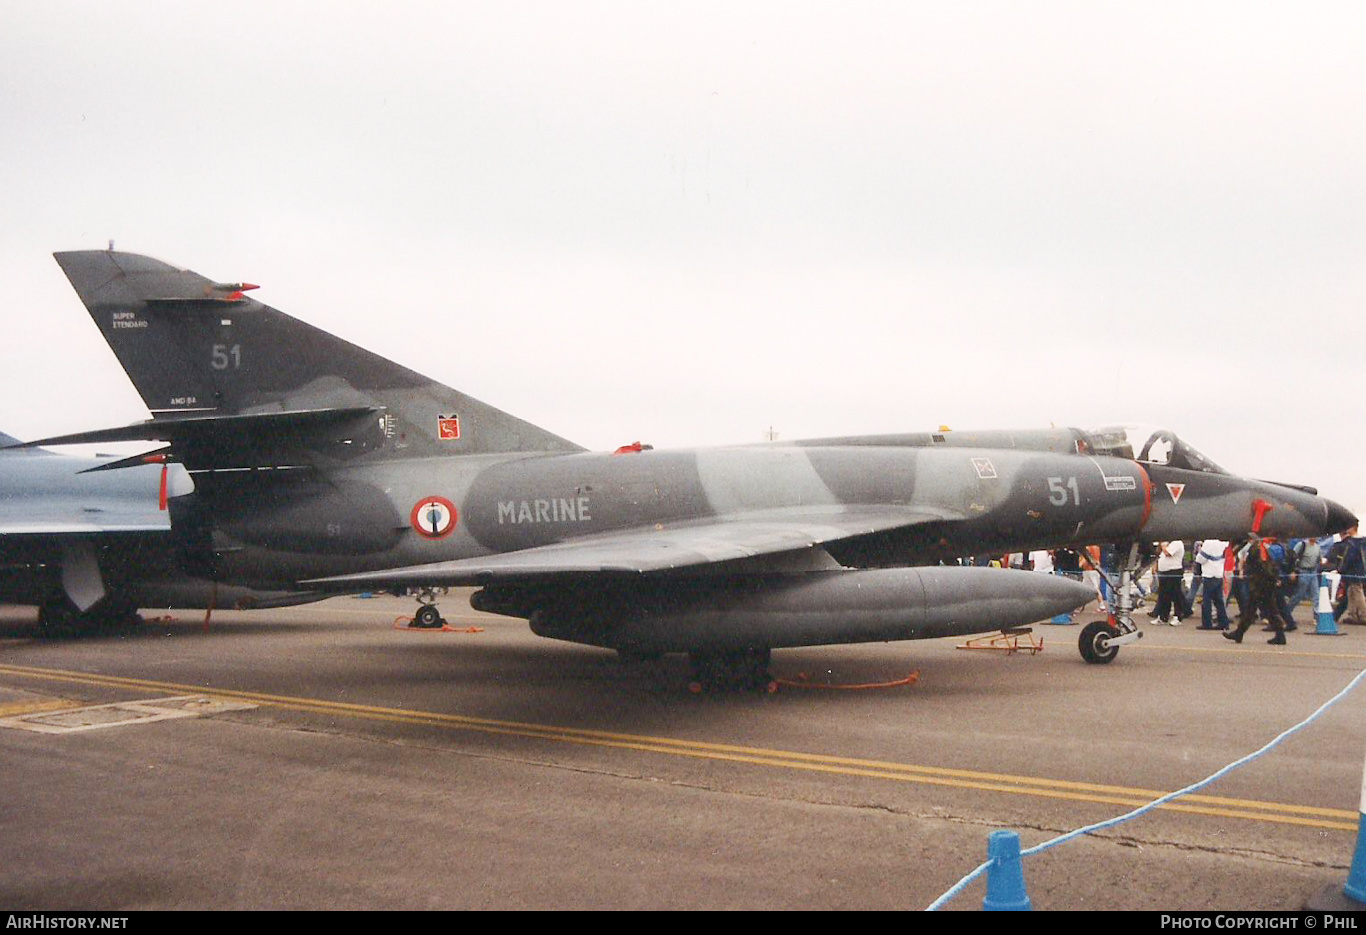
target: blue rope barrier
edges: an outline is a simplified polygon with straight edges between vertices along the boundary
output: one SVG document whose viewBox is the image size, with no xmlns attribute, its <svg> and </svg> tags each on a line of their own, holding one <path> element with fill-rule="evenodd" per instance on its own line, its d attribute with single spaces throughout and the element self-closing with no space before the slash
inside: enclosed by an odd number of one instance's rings
<svg viewBox="0 0 1366 935">
<path fill-rule="evenodd" d="M 957 895 L 971 883 L 985 873 L 994 863 L 994 859 L 985 862 L 972 871 L 927 907 L 925 911 L 937 911 L 950 900 Z"/>
<path fill-rule="evenodd" d="M 1304 720 L 1284 731 L 1261 748 L 1222 768 L 1206 778 L 1175 792 L 1169 793 L 1147 804 L 1122 815 L 1077 829 L 1020 852 L 1021 859 L 1043 852 L 1080 836 L 1109 828 L 1138 817 L 1180 797 L 1201 790 L 1234 770 L 1263 756 L 1291 736 L 1309 726 L 1366 679 L 1366 669 L 1354 677 L 1347 685 Z M 936 911 L 989 869 L 994 861 L 988 860 L 972 871 L 927 907 L 925 911 Z"/>
</svg>

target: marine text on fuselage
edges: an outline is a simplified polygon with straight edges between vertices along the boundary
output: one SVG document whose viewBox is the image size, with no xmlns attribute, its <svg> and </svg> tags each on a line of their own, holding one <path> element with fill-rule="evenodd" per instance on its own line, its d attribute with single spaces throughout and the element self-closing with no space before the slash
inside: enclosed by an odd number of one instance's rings
<svg viewBox="0 0 1366 935">
<path fill-rule="evenodd" d="M 498 521 L 499 525 L 510 524 L 528 524 L 578 522 L 585 522 L 591 520 L 589 498 L 581 496 L 572 498 L 552 498 L 498 502 Z"/>
</svg>

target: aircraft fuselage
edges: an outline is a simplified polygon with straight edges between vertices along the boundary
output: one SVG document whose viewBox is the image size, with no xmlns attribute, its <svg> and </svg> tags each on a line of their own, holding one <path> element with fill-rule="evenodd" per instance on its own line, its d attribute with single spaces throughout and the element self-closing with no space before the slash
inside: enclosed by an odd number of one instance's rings
<svg viewBox="0 0 1366 935">
<path fill-rule="evenodd" d="M 1256 500 L 1270 504 L 1261 528 L 1267 535 L 1318 535 L 1327 528 L 1326 501 L 1292 488 L 1242 478 L 1141 465 L 1127 459 L 1017 449 L 766 445 L 623 454 L 590 453 L 409 459 L 336 468 L 321 483 L 295 472 L 197 475 L 198 494 L 212 519 L 220 579 L 278 587 L 311 577 L 444 561 L 524 549 L 629 529 L 669 528 L 698 522 L 877 507 L 929 518 L 908 528 L 847 539 L 827 547 L 837 562 L 854 568 L 924 564 L 956 556 L 1108 542 L 1245 534 L 1254 522 Z"/>
</svg>

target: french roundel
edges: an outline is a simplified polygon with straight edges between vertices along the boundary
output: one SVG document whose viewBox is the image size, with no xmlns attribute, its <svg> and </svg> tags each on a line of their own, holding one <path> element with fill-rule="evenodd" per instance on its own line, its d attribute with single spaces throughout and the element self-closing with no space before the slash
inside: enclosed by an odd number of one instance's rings
<svg viewBox="0 0 1366 935">
<path fill-rule="evenodd" d="M 410 521 L 414 530 L 422 536 L 429 539 L 440 539 L 451 533 L 457 524 L 458 516 L 457 509 L 451 501 L 439 496 L 429 496 L 419 501 L 412 510 Z"/>
</svg>

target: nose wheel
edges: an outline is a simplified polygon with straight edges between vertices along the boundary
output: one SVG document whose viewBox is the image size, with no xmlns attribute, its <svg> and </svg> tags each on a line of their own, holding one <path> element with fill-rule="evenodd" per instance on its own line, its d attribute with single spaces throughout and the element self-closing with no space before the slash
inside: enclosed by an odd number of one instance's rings
<svg viewBox="0 0 1366 935">
<path fill-rule="evenodd" d="M 1082 631 L 1079 642 L 1080 653 L 1086 662 L 1094 664 L 1107 664 L 1115 659 L 1119 650 L 1119 645 L 1113 641 L 1120 636 L 1119 630 L 1107 621 L 1096 621 L 1086 626 Z"/>
</svg>

